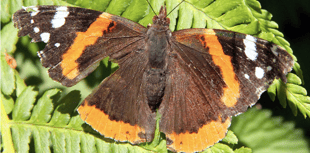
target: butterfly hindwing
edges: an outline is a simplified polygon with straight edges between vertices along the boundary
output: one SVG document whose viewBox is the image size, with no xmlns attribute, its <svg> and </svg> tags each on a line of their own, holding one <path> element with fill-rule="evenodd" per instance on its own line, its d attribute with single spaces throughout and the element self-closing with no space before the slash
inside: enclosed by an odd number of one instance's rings
<svg viewBox="0 0 310 153">
<path fill-rule="evenodd" d="M 132 143 L 151 142 L 154 135 L 156 119 L 155 121 L 156 113 L 152 112 L 147 103 L 146 95 L 144 90 L 146 85 L 143 82 L 144 72 L 148 62 L 146 54 L 137 46 L 136 51 L 134 57 L 124 57 L 119 63 L 120 68 L 114 73 L 103 81 L 84 101 L 78 109 L 81 118 L 106 137 L 109 137 L 119 141 L 128 141 Z"/>
<path fill-rule="evenodd" d="M 230 124 L 230 117 L 225 118 L 221 118 L 219 110 L 221 110 L 220 106 L 213 99 L 212 95 L 205 96 L 206 92 L 203 88 L 204 88 L 199 79 L 190 72 L 193 66 L 189 67 L 186 62 L 181 59 L 180 55 L 177 55 L 169 60 L 168 71 L 169 76 L 167 79 L 167 85 L 165 89 L 165 94 L 163 98 L 163 101 L 159 108 L 159 113 L 162 114 L 160 121 L 159 129 L 166 134 L 167 142 L 167 146 L 172 150 L 179 152 L 186 152 L 201 151 L 217 142 L 224 137 Z M 205 89 L 209 91 L 213 89 Z M 212 90 L 208 92 L 212 94 Z"/>
<path fill-rule="evenodd" d="M 187 29 L 172 33 L 172 51 L 169 56 L 168 73 L 167 84 L 163 101 L 159 108 L 159 112 L 163 115 L 160 122 L 160 130 L 166 134 L 170 147 L 177 151 L 196 151 L 202 150 L 224 138 L 226 132 L 230 124 L 230 117 L 245 111 L 250 106 L 254 104 L 275 78 L 280 78 L 285 81 L 285 74 L 292 69 L 293 61 L 291 56 L 282 48 L 267 41 L 247 35 L 223 30 L 201 29 Z M 214 131 L 212 135 L 208 135 L 209 131 Z M 204 135 L 206 137 L 199 137 Z"/>
<path fill-rule="evenodd" d="M 41 51 L 38 54 L 44 67 L 49 67 L 49 74 L 51 78 L 67 86 L 72 86 L 85 77 L 95 69 L 104 57 L 109 56 L 113 59 L 118 59 L 131 53 L 132 50 L 125 50 L 128 52 L 124 52 L 125 48 L 140 41 L 144 38 L 143 34 L 146 32 L 146 28 L 132 21 L 107 13 L 81 8 L 61 6 L 39 6 L 37 7 L 25 7 L 14 14 L 13 19 L 15 26 L 20 29 L 19 36 L 24 36 L 28 34 L 32 38 L 34 42 L 42 41 L 47 43 L 46 47 Z"/>
</svg>

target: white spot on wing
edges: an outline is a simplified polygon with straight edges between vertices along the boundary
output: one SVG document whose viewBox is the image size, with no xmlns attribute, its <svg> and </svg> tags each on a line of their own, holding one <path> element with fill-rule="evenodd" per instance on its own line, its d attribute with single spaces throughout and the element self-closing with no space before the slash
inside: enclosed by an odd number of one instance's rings
<svg viewBox="0 0 310 153">
<path fill-rule="evenodd" d="M 36 54 L 41 58 L 45 56 L 44 55 L 43 51 L 40 51 Z M 40 60 L 41 60 L 42 59 L 40 59 Z"/>
<path fill-rule="evenodd" d="M 33 29 L 35 33 L 38 33 L 40 31 L 38 27 L 36 27 Z"/>
<path fill-rule="evenodd" d="M 30 22 L 32 25 L 34 22 L 34 20 L 32 18 Z"/>
<path fill-rule="evenodd" d="M 245 39 L 243 40 L 245 47 L 245 53 L 247 57 L 253 61 L 255 61 L 257 57 L 258 54 L 256 50 L 256 46 L 255 42 L 257 41 L 256 38 L 250 35 L 247 35 Z"/>
<path fill-rule="evenodd" d="M 258 67 L 256 67 L 255 70 L 255 75 L 258 79 L 262 79 L 264 75 L 264 70 L 262 68 Z"/>
<path fill-rule="evenodd" d="M 64 25 L 66 20 L 65 19 L 69 14 L 68 10 L 67 12 L 67 7 L 61 6 L 63 7 L 59 7 L 55 10 L 57 11 L 54 16 L 54 17 L 51 22 L 52 23 L 52 27 L 54 28 L 58 28 Z"/>
<path fill-rule="evenodd" d="M 33 12 L 32 11 L 31 16 L 34 16 L 38 14 L 40 12 Z"/>
<path fill-rule="evenodd" d="M 40 36 L 42 41 L 46 43 L 49 41 L 50 37 L 50 33 L 44 32 L 45 33 L 41 33 Z"/>
<path fill-rule="evenodd" d="M 248 74 L 244 74 L 244 77 L 247 79 L 249 79 L 249 75 Z"/>
<path fill-rule="evenodd" d="M 60 43 L 55 43 L 55 45 L 54 43 L 55 47 L 59 47 L 60 45 Z"/>
<path fill-rule="evenodd" d="M 39 12 L 38 8 L 36 7 L 27 7 L 33 10 L 33 12 L 31 12 L 31 16 L 34 16 L 38 14 Z"/>
<path fill-rule="evenodd" d="M 65 6 L 61 6 L 57 8 L 56 7 L 56 11 L 67 11 L 68 8 Z"/>
</svg>

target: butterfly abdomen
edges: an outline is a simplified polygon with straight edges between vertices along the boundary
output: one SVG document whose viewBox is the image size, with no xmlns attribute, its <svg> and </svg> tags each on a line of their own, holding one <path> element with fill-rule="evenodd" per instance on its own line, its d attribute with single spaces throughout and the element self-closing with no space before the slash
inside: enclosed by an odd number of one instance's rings
<svg viewBox="0 0 310 153">
<path fill-rule="evenodd" d="M 162 97 L 163 97 L 166 84 L 166 74 L 165 70 L 157 69 L 148 69 L 144 74 L 146 79 L 144 80 L 146 85 L 146 89 L 145 92 L 147 96 L 147 97 L 148 104 L 153 113 L 154 112 L 155 112 L 157 108 L 158 108 L 162 101 Z"/>
<path fill-rule="evenodd" d="M 147 101 L 150 108 L 154 113 L 162 101 L 162 97 L 164 96 L 164 92 L 166 84 L 167 64 L 167 55 L 170 49 L 169 44 L 169 40 L 171 36 L 171 32 L 168 27 L 164 25 L 154 24 L 148 29 L 147 36 L 145 40 L 147 44 L 145 48 L 148 54 L 148 63 L 147 68 L 144 73 L 144 79 L 146 86 L 145 92 L 147 96 Z"/>
</svg>

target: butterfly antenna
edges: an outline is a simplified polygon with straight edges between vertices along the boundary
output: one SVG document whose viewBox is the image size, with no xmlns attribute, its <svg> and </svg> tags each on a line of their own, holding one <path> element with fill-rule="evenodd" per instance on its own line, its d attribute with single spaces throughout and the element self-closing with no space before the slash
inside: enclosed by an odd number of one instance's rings
<svg viewBox="0 0 310 153">
<path fill-rule="evenodd" d="M 155 12 L 150 3 L 149 0 L 146 0 L 151 8 L 155 15 L 157 16 L 156 12 Z"/>
<path fill-rule="evenodd" d="M 170 11 L 166 17 L 173 11 L 182 3 L 186 0 L 182 0 L 182 2 L 181 2 Z"/>
</svg>

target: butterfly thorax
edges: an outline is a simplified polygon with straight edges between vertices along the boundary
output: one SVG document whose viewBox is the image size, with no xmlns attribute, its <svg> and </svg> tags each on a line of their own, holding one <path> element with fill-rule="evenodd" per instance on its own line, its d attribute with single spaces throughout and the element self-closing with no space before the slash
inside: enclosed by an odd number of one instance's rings
<svg viewBox="0 0 310 153">
<path fill-rule="evenodd" d="M 162 7 L 158 16 L 154 16 L 153 21 L 153 25 L 148 28 L 146 40 L 146 50 L 148 54 L 148 63 L 147 68 L 145 72 L 145 78 L 146 89 L 145 91 L 147 96 L 148 104 L 153 112 L 158 108 L 162 100 L 164 93 L 166 81 L 167 59 L 167 54 L 170 49 L 169 41 L 171 36 L 171 32 L 169 29 L 169 25 L 170 21 L 169 18 L 166 18 L 166 8 Z"/>
</svg>

